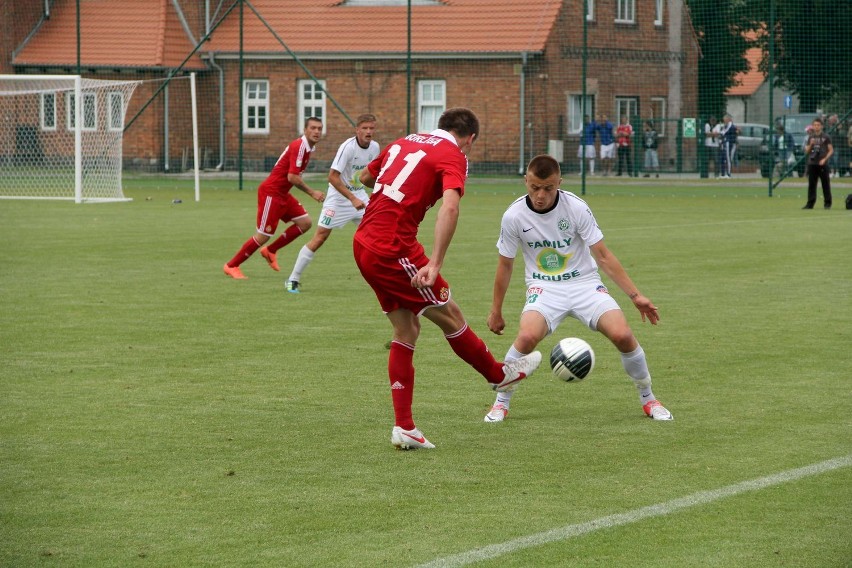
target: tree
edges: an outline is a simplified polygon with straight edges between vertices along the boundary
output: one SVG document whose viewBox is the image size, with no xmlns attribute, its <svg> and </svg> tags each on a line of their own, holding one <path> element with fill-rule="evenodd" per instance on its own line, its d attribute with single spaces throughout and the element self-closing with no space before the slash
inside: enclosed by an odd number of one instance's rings
<svg viewBox="0 0 852 568">
<path fill-rule="evenodd" d="M 773 0 L 775 4 L 776 21 L 775 26 L 775 86 L 786 87 L 799 96 L 801 112 L 814 112 L 823 104 L 837 95 L 852 92 L 852 49 L 849 44 L 848 33 L 852 26 L 852 3 L 848 0 Z M 761 0 L 761 4 L 768 5 L 770 0 Z M 770 18 L 767 11 L 766 22 Z"/>
<path fill-rule="evenodd" d="M 749 39 L 748 32 L 754 28 L 754 21 L 750 17 L 743 0 L 686 0 L 692 23 L 701 52 L 698 65 L 699 116 L 706 117 L 713 115 L 720 116 L 724 113 L 727 105 L 725 94 L 728 89 L 736 84 L 734 78 L 738 73 L 748 71 L 748 62 L 744 54 L 754 41 Z"/>
</svg>

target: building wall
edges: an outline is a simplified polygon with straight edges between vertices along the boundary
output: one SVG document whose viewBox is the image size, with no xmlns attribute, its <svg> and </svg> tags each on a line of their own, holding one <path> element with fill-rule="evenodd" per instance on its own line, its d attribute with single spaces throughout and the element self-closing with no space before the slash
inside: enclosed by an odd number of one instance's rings
<svg viewBox="0 0 852 568">
<path fill-rule="evenodd" d="M 14 70 L 11 64 L 12 54 L 14 50 L 18 48 L 42 18 L 44 5 L 43 1 L 37 1 L 33 0 L 24 2 L 13 0 L 0 0 L 0 57 L 0 74 L 13 74 Z"/>
</svg>

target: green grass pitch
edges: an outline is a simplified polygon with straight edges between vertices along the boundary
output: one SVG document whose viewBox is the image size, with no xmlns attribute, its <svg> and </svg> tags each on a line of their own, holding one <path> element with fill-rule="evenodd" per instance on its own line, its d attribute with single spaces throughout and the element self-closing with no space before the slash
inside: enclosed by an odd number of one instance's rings
<svg viewBox="0 0 852 568">
<path fill-rule="evenodd" d="M 250 280 L 234 281 L 222 274 L 222 265 L 254 231 L 256 180 L 237 192 L 234 180 L 205 180 L 198 204 L 187 181 L 147 176 L 125 180 L 130 203 L 76 205 L 65 202 L 0 201 L 0 566 L 332 566 L 336 567 L 413 566 L 822 462 L 852 455 L 852 214 L 840 207 L 852 185 L 836 183 L 834 210 L 801 211 L 805 180 L 786 181 L 771 199 L 760 180 L 590 181 L 586 196 L 611 247 L 639 286 L 661 309 L 660 326 L 643 325 L 623 294 L 612 286 L 648 356 L 657 395 L 676 416 L 670 424 L 646 419 L 614 348 L 570 318 L 540 346 L 546 354 L 559 337 L 583 336 L 597 351 L 595 372 L 581 384 L 563 384 L 544 367 L 520 388 L 507 422 L 494 425 L 481 421 L 494 396 L 483 379 L 454 356 L 437 328 L 425 321 L 416 354 L 415 420 L 438 449 L 396 453 L 389 442 L 393 417 L 385 365 L 390 328 L 351 258 L 352 227 L 336 230 L 304 275 L 302 295 L 287 294 L 282 286 L 305 236 L 279 254 L 282 273 L 273 273 L 258 254 L 242 266 Z M 841 468 L 631 523 L 536 546 L 511 549 L 476 566 L 595 567 L 836 567 L 852 565 L 852 467 Z M 462 217 L 443 271 L 472 327 L 501 358 L 513 338 L 523 297 L 520 269 L 507 298 L 507 335 L 495 336 L 484 326 L 491 298 L 500 215 L 522 189 L 521 178 L 500 180 L 472 179 L 462 203 Z M 578 192 L 578 177 L 568 177 L 563 187 Z M 316 221 L 320 205 L 303 200 Z M 431 243 L 431 211 L 422 239 Z"/>
</svg>

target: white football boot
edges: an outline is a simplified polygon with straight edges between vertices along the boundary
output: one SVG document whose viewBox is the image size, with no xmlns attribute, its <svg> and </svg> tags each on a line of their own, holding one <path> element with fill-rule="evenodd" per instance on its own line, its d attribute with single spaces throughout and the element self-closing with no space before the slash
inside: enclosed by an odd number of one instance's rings
<svg viewBox="0 0 852 568">
<path fill-rule="evenodd" d="M 405 430 L 398 426 L 394 426 L 392 430 L 391 443 L 400 450 L 427 449 L 436 448 L 433 444 L 426 439 L 418 428 L 411 430 Z"/>
<path fill-rule="evenodd" d="M 504 377 L 503 381 L 492 385 L 492 389 L 501 392 L 511 390 L 515 387 L 517 383 L 531 375 L 537 369 L 541 362 L 542 358 L 542 354 L 538 351 L 533 351 L 532 353 L 511 361 L 504 363 Z"/>
</svg>

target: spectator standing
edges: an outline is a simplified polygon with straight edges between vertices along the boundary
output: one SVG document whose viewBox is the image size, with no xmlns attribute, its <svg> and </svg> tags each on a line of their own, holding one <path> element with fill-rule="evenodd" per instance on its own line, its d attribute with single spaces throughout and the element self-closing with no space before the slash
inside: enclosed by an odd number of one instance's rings
<svg viewBox="0 0 852 568">
<path fill-rule="evenodd" d="M 812 130 L 807 139 L 804 146 L 804 152 L 807 157 L 808 185 L 808 196 L 806 204 L 802 209 L 813 209 L 816 201 L 816 188 L 817 180 L 820 179 L 823 195 L 825 209 L 830 209 L 832 205 L 832 198 L 828 164 L 833 152 L 833 148 L 830 137 L 823 130 L 824 126 L 823 119 L 815 118 L 812 124 Z"/>
<path fill-rule="evenodd" d="M 612 171 L 612 162 L 615 157 L 614 125 L 608 119 L 607 114 L 601 114 L 598 118 L 597 126 L 600 143 L 600 151 L 602 175 L 609 176 Z"/>
<path fill-rule="evenodd" d="M 595 144 L 595 139 L 597 131 L 597 123 L 591 119 L 589 115 L 585 115 L 583 128 L 578 149 L 578 157 L 580 161 L 580 171 L 581 175 L 586 171 L 584 165 L 588 164 L 588 170 L 590 175 L 594 176 L 596 155 Z"/>
<path fill-rule="evenodd" d="M 512 388 L 535 370 L 541 361 L 541 353 L 536 351 L 506 364 L 496 361 L 484 343 L 468 325 L 458 304 L 452 299 L 450 286 L 440 273 L 451 240 L 457 226 L 460 200 L 463 196 L 468 167 L 467 155 L 479 133 L 479 120 L 471 110 L 464 108 L 450 108 L 440 116 L 437 130 L 427 134 L 410 134 L 391 143 L 360 174 L 361 183 L 375 189 L 353 241 L 353 253 L 361 274 L 372 288 L 393 329 L 387 368 L 395 419 L 390 442 L 399 449 L 435 448 L 414 424 L 412 409 L 415 369 L 413 363 L 415 346 L 421 330 L 421 316 L 436 324 L 455 353 L 483 376 L 497 392 Z M 427 257 L 423 246 L 418 240 L 419 227 L 426 214 L 440 199 L 441 203 L 435 216 L 434 236 L 431 255 Z"/>
<path fill-rule="evenodd" d="M 785 173 L 788 167 L 792 166 L 795 162 L 795 157 L 794 153 L 795 143 L 793 136 L 785 128 L 780 121 L 776 126 L 776 131 L 772 136 L 772 146 L 778 177 L 782 177 Z"/>
<path fill-rule="evenodd" d="M 247 240 L 233 258 L 224 265 L 224 273 L 235 279 L 246 279 L 239 266 L 249 258 L 274 235 L 280 221 L 292 223 L 278 239 L 261 250 L 261 254 L 273 270 L 277 265 L 276 252 L 310 229 L 312 222 L 308 212 L 290 193 L 291 188 L 295 186 L 321 204 L 324 199 L 324 193 L 308 186 L 301 177 L 309 162 L 311 154 L 322 135 L 322 121 L 315 117 L 310 117 L 305 122 L 303 135 L 290 143 L 281 155 L 267 178 L 259 185 L 257 193 L 258 204 L 256 218 L 256 234 Z"/>
<path fill-rule="evenodd" d="M 650 177 L 650 172 L 655 172 L 655 177 L 659 178 L 658 138 L 658 134 L 654 127 L 653 120 L 648 120 L 645 124 L 643 136 L 643 146 L 645 151 L 644 160 L 644 177 Z"/>
<path fill-rule="evenodd" d="M 369 198 L 359 177 L 361 171 L 378 156 L 380 149 L 379 144 L 372 139 L 376 126 L 376 117 L 371 114 L 362 114 L 357 118 L 355 136 L 349 138 L 341 144 L 329 170 L 327 194 L 314 236 L 300 251 L 291 273 L 285 285 L 286 290 L 291 293 L 299 293 L 302 273 L 313 259 L 316 252 L 329 237 L 333 229 L 342 227 L 350 222 L 357 226 L 363 217 L 365 208 L 369 202 Z M 277 263 L 272 268 L 278 270 Z"/>
<path fill-rule="evenodd" d="M 633 176 L 633 171 L 631 145 L 631 141 L 633 134 L 633 127 L 629 124 L 627 115 L 622 115 L 620 119 L 620 123 L 616 130 L 616 139 L 618 159 L 617 176 L 622 176 L 623 167 L 626 167 L 627 176 Z"/>
<path fill-rule="evenodd" d="M 738 130 L 732 119 L 731 114 L 725 114 L 723 118 L 723 123 L 720 132 L 720 141 L 721 145 L 720 149 L 720 153 L 722 160 L 722 171 L 721 178 L 728 179 L 732 178 L 732 169 L 736 155 Z"/>
<path fill-rule="evenodd" d="M 704 142 L 706 154 L 707 167 L 708 175 L 710 170 L 710 164 L 713 164 L 714 177 L 719 179 L 720 173 L 719 151 L 720 143 L 719 139 L 721 128 L 716 117 L 712 115 L 704 126 L 705 141 Z"/>
</svg>

